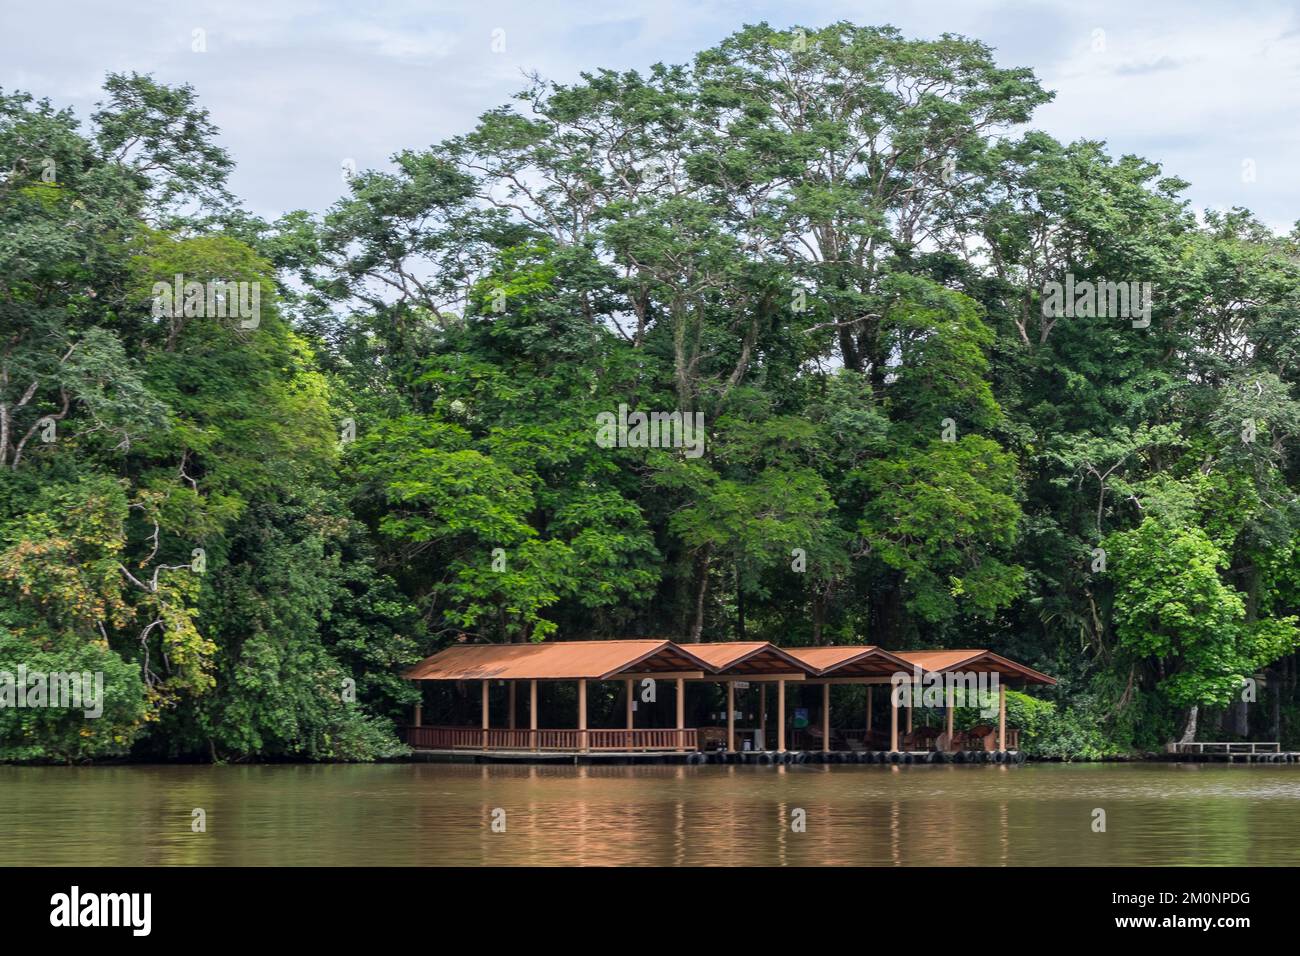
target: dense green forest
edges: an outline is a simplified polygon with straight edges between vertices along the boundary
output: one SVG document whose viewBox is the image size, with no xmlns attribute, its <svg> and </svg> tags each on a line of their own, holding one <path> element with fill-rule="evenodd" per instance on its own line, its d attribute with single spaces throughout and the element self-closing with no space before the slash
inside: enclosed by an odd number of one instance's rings
<svg viewBox="0 0 1300 956">
<path fill-rule="evenodd" d="M 816 31 L 746 27 L 686 65 L 593 73 L 568 86 L 540 79 L 464 134 L 348 177 L 333 207 L 264 221 L 245 212 L 225 184 L 233 165 L 196 91 L 134 74 L 109 75 L 95 114 L 83 118 L 22 90 L 0 93 L 0 670 L 102 671 L 107 686 L 102 718 L 46 709 L 0 709 L 0 758 L 370 759 L 401 751 L 394 731 L 417 697 L 398 675 L 413 661 L 457 639 L 501 642 L 620 637 L 991 648 L 1060 677 L 1059 687 L 1012 702 L 1035 753 L 1075 758 L 1148 751 L 1187 734 L 1300 741 L 1294 650 L 1299 639 L 1300 232 L 1277 236 L 1245 210 L 1197 212 L 1157 162 L 1034 131 L 1033 111 L 1051 98 L 1029 70 L 1000 66 L 985 44 L 952 35 L 928 42 L 842 22 Z M 695 449 L 597 441 L 599 420 L 620 410 L 701 415 L 704 439 Z M 160 308 L 157 283 L 255 284 L 258 316 L 213 314 L 212 301 Z M 1149 283 L 1145 313 L 1060 304 L 1056 284 Z"/>
</svg>

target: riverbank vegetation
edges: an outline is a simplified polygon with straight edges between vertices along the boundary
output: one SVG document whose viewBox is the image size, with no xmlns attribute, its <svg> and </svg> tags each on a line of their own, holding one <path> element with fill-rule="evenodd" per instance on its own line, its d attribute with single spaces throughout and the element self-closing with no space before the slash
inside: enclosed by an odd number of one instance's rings
<svg viewBox="0 0 1300 956">
<path fill-rule="evenodd" d="M 1058 689 L 1010 705 L 1036 753 L 1073 759 L 1143 751 L 1190 734 L 1300 741 L 1296 704 L 1300 290 L 1299 233 L 1273 233 L 1246 210 L 1193 211 L 1182 182 L 1152 159 L 1112 155 L 1102 142 L 1061 143 L 1033 128 L 1034 109 L 1052 98 L 1028 70 L 1003 66 L 976 40 L 911 40 L 890 29 L 837 24 L 810 31 L 746 27 L 686 65 L 593 73 L 565 86 L 541 80 L 455 138 L 423 147 L 418 130 L 388 168 L 355 173 L 332 208 L 263 221 L 246 212 L 225 186 L 232 164 L 196 91 L 132 74 L 109 76 L 98 111 L 84 119 L 24 92 L 0 91 L 0 666 L 104 672 L 108 687 L 103 716 L 0 708 L 0 759 L 173 758 L 371 759 L 399 749 L 393 729 L 416 699 L 401 669 L 449 642 L 633 637 L 991 648 L 1060 677 Z M 620 409 L 703 414 L 703 450 L 596 441 L 599 426 Z M 211 299 L 161 310 L 155 285 L 181 282 L 257 284 L 259 314 L 213 315 Z M 1043 312 L 1066 279 L 1076 290 L 1150 283 L 1150 300 Z"/>
</svg>

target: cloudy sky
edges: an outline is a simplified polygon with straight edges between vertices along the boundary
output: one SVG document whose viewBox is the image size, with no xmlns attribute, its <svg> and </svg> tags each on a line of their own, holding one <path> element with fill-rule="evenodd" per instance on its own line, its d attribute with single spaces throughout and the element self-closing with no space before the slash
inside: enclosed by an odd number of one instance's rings
<svg viewBox="0 0 1300 956">
<path fill-rule="evenodd" d="M 1115 153 L 1137 152 L 1193 183 L 1188 194 L 1198 208 L 1247 205 L 1277 229 L 1288 229 L 1300 216 L 1300 7 L 1292 0 L 1106 0 L 1097 3 L 970 0 L 742 2 L 732 0 L 464 0 L 334 2 L 330 0 L 133 0 L 121 4 L 92 0 L 3 1 L 0 5 L 0 88 L 25 90 L 88 113 L 106 72 L 134 70 L 195 86 L 238 165 L 231 185 L 253 211 L 269 217 L 294 208 L 322 210 L 341 193 L 340 164 L 350 158 L 361 168 L 383 165 L 397 149 L 423 146 L 467 129 L 481 112 L 508 101 L 528 70 L 562 82 L 597 67 L 642 68 L 655 61 L 682 62 L 745 23 L 818 26 L 843 18 L 865 24 L 891 23 L 914 37 L 934 37 L 946 31 L 976 37 L 993 46 L 1005 66 L 1030 66 L 1057 98 L 1038 113 L 1034 124 L 1063 139 L 1106 139 Z M 195 31 L 203 31 L 206 51 L 195 52 Z M 493 35 L 504 40 L 504 51 L 493 52 Z"/>
</svg>

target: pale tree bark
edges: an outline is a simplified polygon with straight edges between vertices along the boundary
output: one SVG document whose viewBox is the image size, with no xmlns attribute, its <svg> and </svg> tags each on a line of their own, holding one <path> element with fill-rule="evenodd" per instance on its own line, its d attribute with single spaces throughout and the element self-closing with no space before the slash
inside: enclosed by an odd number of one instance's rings
<svg viewBox="0 0 1300 956">
<path fill-rule="evenodd" d="M 707 545 L 696 558 L 696 588 L 693 620 L 688 637 L 689 643 L 699 643 L 701 639 L 704 620 L 705 600 L 707 592 L 710 561 L 709 549 Z"/>
<path fill-rule="evenodd" d="M 1182 737 L 1179 742 L 1184 744 L 1194 742 L 1196 736 L 1198 715 L 1199 708 L 1194 704 L 1189 710 Z"/>
</svg>

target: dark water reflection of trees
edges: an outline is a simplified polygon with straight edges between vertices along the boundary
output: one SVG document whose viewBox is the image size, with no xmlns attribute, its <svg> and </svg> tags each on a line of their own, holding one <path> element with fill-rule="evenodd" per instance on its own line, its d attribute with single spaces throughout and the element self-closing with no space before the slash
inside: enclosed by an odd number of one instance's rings
<svg viewBox="0 0 1300 956">
<path fill-rule="evenodd" d="M 0 831 L 6 833 L 10 864 L 439 865 L 513 864 L 712 865 L 1026 865 L 1300 864 L 1293 826 L 1300 808 L 1300 768 L 1152 765 L 923 766 L 678 767 L 460 766 L 391 764 L 338 766 L 167 766 L 0 768 Z M 206 832 L 191 829 L 194 809 L 205 810 Z M 1096 810 L 1105 811 L 1105 833 L 1093 830 Z"/>
</svg>

